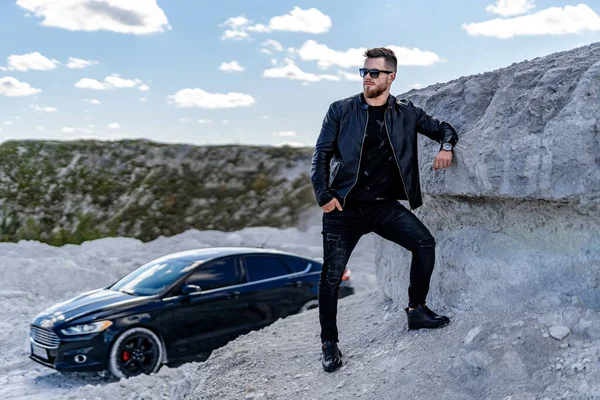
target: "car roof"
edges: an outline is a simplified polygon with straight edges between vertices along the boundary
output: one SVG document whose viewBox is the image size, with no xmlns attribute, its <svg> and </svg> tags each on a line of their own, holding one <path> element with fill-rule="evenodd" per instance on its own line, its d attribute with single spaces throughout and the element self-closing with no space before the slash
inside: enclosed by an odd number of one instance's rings
<svg viewBox="0 0 600 400">
<path fill-rule="evenodd" d="M 161 258 L 193 258 L 199 261 L 202 260 L 208 260 L 224 256 L 246 254 L 269 254 L 286 255 L 295 257 L 299 257 L 312 260 L 311 257 L 302 256 L 297 254 L 276 249 L 271 249 L 256 247 L 232 246 L 229 247 L 225 246 L 223 247 L 211 247 L 187 250 L 173 253 L 164 256 Z"/>
</svg>

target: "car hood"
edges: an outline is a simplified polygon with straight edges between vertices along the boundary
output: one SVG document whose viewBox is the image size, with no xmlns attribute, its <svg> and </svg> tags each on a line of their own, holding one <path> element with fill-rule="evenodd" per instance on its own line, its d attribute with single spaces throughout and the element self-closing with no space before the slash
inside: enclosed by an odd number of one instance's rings
<svg viewBox="0 0 600 400">
<path fill-rule="evenodd" d="M 122 309 L 126 307 L 149 301 L 149 297 L 136 296 L 117 291 L 105 289 L 97 289 L 92 291 L 86 292 L 52 306 L 36 316 L 32 322 L 35 325 L 45 328 L 50 329 L 84 316 L 112 309 Z"/>
</svg>

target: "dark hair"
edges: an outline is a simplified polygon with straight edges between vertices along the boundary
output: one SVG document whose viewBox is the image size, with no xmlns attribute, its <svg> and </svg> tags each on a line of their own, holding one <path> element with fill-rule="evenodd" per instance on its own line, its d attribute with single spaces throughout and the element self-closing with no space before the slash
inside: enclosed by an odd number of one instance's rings
<svg viewBox="0 0 600 400">
<path fill-rule="evenodd" d="M 387 67 L 391 69 L 392 71 L 396 72 L 397 68 L 397 59 L 392 49 L 380 47 L 376 48 L 367 49 L 363 55 L 367 58 L 384 58 Z"/>
</svg>

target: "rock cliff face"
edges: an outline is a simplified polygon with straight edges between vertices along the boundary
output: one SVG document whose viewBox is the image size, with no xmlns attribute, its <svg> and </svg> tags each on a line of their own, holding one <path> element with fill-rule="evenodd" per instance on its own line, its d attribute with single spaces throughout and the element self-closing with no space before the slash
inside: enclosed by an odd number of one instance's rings
<svg viewBox="0 0 600 400">
<path fill-rule="evenodd" d="M 167 145 L 144 141 L 125 140 L 116 142 L 86 141 L 64 142 L 40 141 L 11 141 L 0 144 L 0 241 L 37 240 L 57 245 L 80 242 L 107 236 L 128 236 L 148 241 L 161 235 L 170 236 L 189 229 L 230 231 L 252 226 L 290 227 L 296 224 L 299 213 L 315 204 L 309 178 L 310 160 L 313 149 L 284 147 Z"/>
<path fill-rule="evenodd" d="M 453 124 L 460 136 L 451 168 L 435 172 L 432 167 L 438 144 L 423 136 L 419 144 L 421 182 L 425 204 L 415 211 L 436 238 L 436 263 L 427 302 L 434 310 L 448 308 L 456 311 L 477 308 L 552 304 L 576 295 L 589 307 L 600 309 L 600 119 L 600 42 L 591 45 L 534 59 L 482 74 L 465 77 L 401 95 L 421 106 L 430 114 Z M 378 238 L 376 263 L 378 282 L 385 295 L 403 304 L 408 303 L 410 253 L 394 243 Z"/>
</svg>

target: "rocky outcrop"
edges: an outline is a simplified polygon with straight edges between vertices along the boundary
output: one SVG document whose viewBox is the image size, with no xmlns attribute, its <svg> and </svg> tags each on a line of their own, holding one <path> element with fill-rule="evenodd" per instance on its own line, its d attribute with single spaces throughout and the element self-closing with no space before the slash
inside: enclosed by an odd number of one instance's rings
<svg viewBox="0 0 600 400">
<path fill-rule="evenodd" d="M 67 142 L 29 141 L 6 141 L 0 145 L 0 241 L 37 240 L 57 245 L 76 243 L 108 236 L 130 236 L 146 241 L 162 236 L 170 236 L 189 229 L 230 231 L 252 226 L 290 227 L 295 225 L 301 212 L 315 205 L 308 175 L 312 148 L 242 146 L 238 145 L 198 146 L 182 144 L 161 144 L 143 140 L 128 140 L 108 142 L 86 140 Z"/>
<path fill-rule="evenodd" d="M 415 211 L 436 238 L 436 265 L 427 302 L 434 309 L 450 308 L 456 311 L 476 308 L 520 306 L 541 307 L 548 302 L 567 300 L 575 294 L 589 307 L 600 309 L 600 132 L 600 42 L 590 45 L 522 62 L 494 71 L 458 79 L 401 95 L 421 106 L 430 114 L 450 122 L 457 129 L 460 139 L 451 168 L 435 172 L 431 169 L 438 145 L 425 137 L 419 143 L 421 182 L 425 205 Z M 379 238 L 376 265 L 378 282 L 385 295 L 403 304 L 408 300 L 410 253 L 394 243 Z"/>
</svg>

